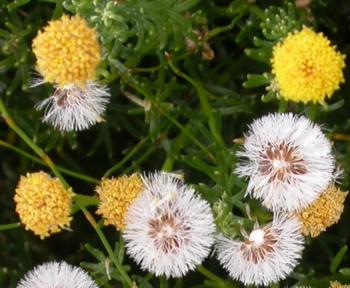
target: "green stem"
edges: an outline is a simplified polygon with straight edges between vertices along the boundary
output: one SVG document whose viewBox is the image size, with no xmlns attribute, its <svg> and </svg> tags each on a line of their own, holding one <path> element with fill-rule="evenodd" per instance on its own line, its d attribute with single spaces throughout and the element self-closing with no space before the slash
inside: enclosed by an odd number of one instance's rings
<svg viewBox="0 0 350 288">
<path fill-rule="evenodd" d="M 133 162 L 131 166 L 130 166 L 125 170 L 124 171 L 125 174 L 129 174 L 130 173 L 134 170 L 136 166 L 140 164 L 148 158 L 157 148 L 157 147 L 153 145 L 141 156 L 135 161 Z"/>
<path fill-rule="evenodd" d="M 163 68 L 166 64 L 166 62 L 165 62 L 156 66 L 150 67 L 134 67 L 129 69 L 130 72 L 133 73 L 154 73 Z M 177 56 L 174 56 L 174 61 L 178 61 L 183 59 L 189 56 L 191 52 L 187 52 Z"/>
<path fill-rule="evenodd" d="M 15 229 L 20 227 L 20 223 L 18 222 L 16 223 L 4 224 L 0 224 L 0 231 L 11 230 L 11 229 Z"/>
<path fill-rule="evenodd" d="M 107 178 L 108 177 L 113 173 L 120 168 L 132 158 L 143 146 L 148 140 L 148 137 L 140 140 L 134 148 L 119 162 L 115 165 L 113 166 L 104 173 L 103 178 Z"/>
<path fill-rule="evenodd" d="M 37 145 L 30 139 L 20 127 L 18 127 L 9 114 L 1 98 L 0 99 L 0 112 L 6 123 L 30 148 L 35 152 L 60 180 L 64 185 L 67 189 L 69 186 L 68 184 L 49 156 Z"/>
<path fill-rule="evenodd" d="M 74 204 L 71 210 L 71 214 L 73 215 L 82 209 L 79 208 L 82 206 L 84 207 L 95 206 L 97 206 L 99 203 L 99 198 L 95 196 L 92 196 L 75 193 L 74 196 Z"/>
<path fill-rule="evenodd" d="M 163 171 L 170 172 L 173 170 L 174 162 L 175 164 L 175 158 L 171 155 L 169 155 L 165 160 L 163 163 L 161 170 Z"/>
<path fill-rule="evenodd" d="M 205 37 L 203 42 L 207 42 L 208 41 L 212 38 L 220 34 L 228 31 L 233 29 L 237 21 L 241 18 L 242 18 L 243 14 L 244 13 L 241 13 L 235 17 L 231 22 L 231 23 L 225 26 L 219 27 L 217 27 L 209 31 Z"/>
<path fill-rule="evenodd" d="M 7 141 L 0 140 L 0 146 L 2 146 L 11 150 L 39 164 L 44 165 L 46 166 L 47 164 L 39 158 L 38 158 L 27 152 L 17 147 L 6 142 Z M 99 180 L 94 178 L 87 175 L 81 174 L 59 166 L 56 166 L 59 171 L 65 174 L 78 179 L 95 184 L 99 184 L 100 182 Z"/>
<path fill-rule="evenodd" d="M 65 168 L 58 166 L 56 166 L 59 171 L 65 174 L 78 179 L 95 184 L 100 184 L 101 181 L 97 179 L 87 175 L 81 174 L 77 172 L 69 170 Z"/>
<path fill-rule="evenodd" d="M 80 205 L 80 208 L 83 212 L 86 218 L 92 226 L 100 239 L 110 258 L 114 264 L 116 268 L 124 280 L 130 288 L 133 287 L 133 282 L 126 272 L 125 271 L 122 266 L 119 262 L 110 245 L 104 234 L 96 222 L 94 218 L 91 214 L 84 206 Z"/>
<path fill-rule="evenodd" d="M 99 203 L 99 198 L 95 196 L 92 196 L 75 193 L 75 197 L 74 195 L 75 201 L 76 201 L 81 205 L 85 207 L 90 206 L 97 206 Z"/>
</svg>

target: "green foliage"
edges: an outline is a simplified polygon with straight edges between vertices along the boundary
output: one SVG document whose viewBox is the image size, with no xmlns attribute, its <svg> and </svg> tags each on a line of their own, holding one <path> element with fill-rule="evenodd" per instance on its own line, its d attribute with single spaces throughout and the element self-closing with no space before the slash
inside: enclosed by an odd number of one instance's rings
<svg viewBox="0 0 350 288">
<path fill-rule="evenodd" d="M 73 0 L 69 1 L 64 1 L 63 5 L 69 11 L 75 14 L 78 14 L 90 20 L 91 24 L 97 28 L 103 44 L 108 49 L 112 49 L 107 56 L 113 59 L 126 59 L 133 56 L 137 58 L 147 54 L 168 49 L 171 51 L 176 51 L 182 49 L 185 43 L 184 38 L 189 37 L 194 38 L 192 31 L 192 21 L 196 22 L 197 16 L 187 17 L 183 14 L 200 1 L 196 0 L 190 0 L 179 2 L 174 0 L 156 1 L 149 2 L 139 0 L 125 1 L 117 4 L 113 1 L 104 0 L 96 1 L 90 1 Z"/>
<path fill-rule="evenodd" d="M 48 154 L 67 181 L 81 197 L 81 203 L 93 215 L 97 204 L 94 187 L 102 177 L 117 176 L 139 171 L 166 170 L 180 172 L 213 207 L 218 232 L 239 237 L 242 228 L 249 230 L 256 221 L 263 223 L 271 221 L 271 215 L 255 201 L 245 198 L 246 182 L 233 173 L 236 163 L 235 153 L 239 149 L 248 123 L 253 119 L 271 111 L 303 113 L 313 120 L 324 125 L 334 144 L 338 162 L 344 170 L 342 184 L 344 191 L 350 188 L 350 155 L 349 84 L 343 85 L 326 106 L 294 104 L 281 101 L 273 88 L 270 61 L 273 46 L 291 32 L 307 25 L 325 33 L 344 54 L 349 54 L 350 6 L 349 1 L 314 1 L 306 8 L 295 7 L 294 1 L 200 0 L 1 0 L 0 8 L 0 96 L 15 123 L 29 138 L 28 142 L 1 120 L 0 143 L 1 168 L 0 174 L 0 287 L 14 288 L 18 279 L 36 264 L 53 259 L 63 259 L 86 268 L 102 287 L 128 287 L 121 271 L 126 272 L 139 287 L 244 287 L 239 283 L 230 280 L 213 256 L 203 264 L 209 270 L 199 269 L 182 279 L 160 279 L 139 269 L 133 261 L 125 256 L 125 249 L 119 233 L 99 222 L 93 228 L 102 230 L 114 250 L 106 248 L 85 218 L 79 206 L 75 204 L 72 231 L 66 231 L 42 241 L 16 224 L 19 220 L 12 199 L 19 176 L 29 172 L 43 170 L 52 173 L 43 158 L 35 154 L 27 144 L 30 140 Z M 52 87 L 48 84 L 30 89 L 30 82 L 36 77 L 34 56 L 31 51 L 31 40 L 48 21 L 69 13 L 82 15 L 98 32 L 103 48 L 103 60 L 98 71 L 99 80 L 110 87 L 112 98 L 102 122 L 87 131 L 61 134 L 39 120 L 42 114 L 33 108 L 34 104 L 52 94 Z M 349 211 L 347 203 L 341 222 L 316 239 L 308 239 L 301 263 L 290 277 L 273 287 L 309 285 L 313 287 L 328 287 L 330 279 L 350 283 L 350 263 L 346 244 L 350 235 L 348 227 Z"/>
<path fill-rule="evenodd" d="M 2 78 L 0 84 L 1 90 L 6 90 L 6 95 L 9 96 L 19 87 L 25 91 L 28 87 L 31 68 L 32 69 L 30 45 L 28 45 L 28 40 L 37 26 L 31 15 L 23 19 L 16 12 L 21 6 L 26 4 L 29 1 L 17 1 L 18 3 L 10 2 L 12 3 L 6 3 L 9 1 L 3 1 L 0 4 L 0 16 L 2 20 L 0 28 L 0 44 L 1 50 L 0 73 L 5 74 L 7 72 L 12 72 L 10 79 Z"/>
</svg>

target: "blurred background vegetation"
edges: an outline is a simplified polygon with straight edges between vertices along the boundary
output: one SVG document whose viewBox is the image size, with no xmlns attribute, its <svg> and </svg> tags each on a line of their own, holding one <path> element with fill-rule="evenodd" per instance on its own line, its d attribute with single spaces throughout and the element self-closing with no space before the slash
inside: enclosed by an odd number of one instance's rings
<svg viewBox="0 0 350 288">
<path fill-rule="evenodd" d="M 290 32 L 306 24 L 323 33 L 347 56 L 350 51 L 350 1 L 315 0 L 311 1 L 187 0 L 1 0 L 0 5 L 0 95 L 11 115 L 20 128 L 55 161 L 76 193 L 94 195 L 94 187 L 102 176 L 116 176 L 139 171 L 151 171 L 158 169 L 182 172 L 187 182 L 195 185 L 199 192 L 212 204 L 219 230 L 235 234 L 238 226 L 247 218 L 245 204 L 249 204 L 252 214 L 261 221 L 268 221 L 272 216 L 255 201 L 243 198 L 246 184 L 232 173 L 236 160 L 234 154 L 250 121 L 270 111 L 290 111 L 304 114 L 322 125 L 334 144 L 338 162 L 344 170 L 341 188 L 348 191 L 350 184 L 350 120 L 349 81 L 346 81 L 326 105 L 286 103 L 265 89 L 270 80 L 265 73 L 271 73 L 270 59 L 272 47 Z M 31 51 L 31 40 L 50 19 L 58 19 L 63 14 L 79 14 L 98 30 L 103 48 L 104 61 L 99 68 L 99 79 L 110 87 L 112 98 L 105 115 L 105 121 L 84 132 L 63 134 L 40 122 L 41 112 L 35 111 L 32 105 L 51 94 L 52 88 L 50 84 L 30 89 L 31 80 L 35 77 L 34 55 Z M 42 241 L 22 227 L 0 231 L 0 287 L 14 287 L 20 277 L 35 265 L 49 260 L 60 259 L 82 266 L 91 272 L 103 287 L 121 287 L 119 283 L 120 275 L 114 269 L 96 234 L 81 213 L 76 212 L 72 225 L 72 231 L 65 231 Z M 331 278 L 350 283 L 350 261 L 346 246 L 349 238 L 350 209 L 348 200 L 341 221 L 316 239 L 308 239 L 301 263 L 289 278 L 274 287 L 309 285 L 313 287 L 327 287 Z M 14 191 L 20 175 L 40 170 L 51 172 L 20 138 L 1 119 L 0 144 L 0 224 L 18 223 L 13 199 Z M 199 272 L 192 272 L 182 279 L 166 281 L 140 271 L 130 259 L 124 257 L 123 244 L 114 228 L 103 228 L 112 246 L 116 243 L 118 258 L 141 287 L 243 287 L 239 283 L 231 281 L 213 256 L 204 263 L 205 267 L 222 278 L 224 282 L 216 282 Z M 349 68 L 345 72 L 345 79 L 349 79 Z"/>
</svg>

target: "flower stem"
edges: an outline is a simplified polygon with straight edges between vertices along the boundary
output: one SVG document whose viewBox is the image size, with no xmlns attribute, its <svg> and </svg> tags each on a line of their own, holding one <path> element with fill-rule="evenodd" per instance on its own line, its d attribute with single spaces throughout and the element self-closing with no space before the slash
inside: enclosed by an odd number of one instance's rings
<svg viewBox="0 0 350 288">
<path fill-rule="evenodd" d="M 132 163 L 128 168 L 124 170 L 124 172 L 126 175 L 132 172 L 133 171 L 135 171 L 136 167 L 146 160 L 157 148 L 154 144 L 153 146 L 149 147 L 142 156 L 138 157 L 138 159 L 132 162 Z"/>
<path fill-rule="evenodd" d="M 99 204 L 99 198 L 95 196 L 84 195 L 82 194 L 75 193 L 75 200 L 79 202 L 79 204 L 85 207 L 94 205 L 95 206 Z"/>
<path fill-rule="evenodd" d="M 122 266 L 118 261 L 116 256 L 113 251 L 109 243 L 104 234 L 96 222 L 93 216 L 84 206 L 80 205 L 79 205 L 79 201 L 78 204 L 80 208 L 83 212 L 86 218 L 94 229 L 100 239 L 108 254 L 110 258 L 114 264 L 116 268 L 126 283 L 127 283 L 128 287 L 133 287 L 133 283 L 131 279 L 125 271 Z"/>
<path fill-rule="evenodd" d="M 47 166 L 46 165 L 46 163 L 39 158 L 38 158 L 27 152 L 5 141 L 1 140 L 0 141 L 0 146 L 2 146 L 11 150 L 39 164 Z M 95 184 L 99 184 L 100 182 L 99 180 L 89 176 L 64 168 L 65 167 L 56 166 L 59 171 L 65 174 L 78 179 Z"/>
<path fill-rule="evenodd" d="M 16 223 L 4 224 L 0 224 L 0 231 L 11 230 L 11 229 L 15 229 L 20 227 L 20 223 L 18 222 Z"/>
<path fill-rule="evenodd" d="M 0 113 L 1 113 L 4 120 L 9 127 L 39 156 L 42 160 L 52 171 L 60 180 L 64 185 L 67 189 L 69 186 L 68 184 L 49 156 L 36 144 L 30 139 L 20 127 L 18 127 L 11 117 L 6 108 L 1 98 L 0 99 Z"/>
<path fill-rule="evenodd" d="M 120 168 L 139 151 L 149 139 L 148 140 L 148 137 L 140 140 L 134 148 L 119 162 L 115 165 L 113 166 L 104 173 L 103 178 L 107 178 L 108 177 L 114 172 Z"/>
<path fill-rule="evenodd" d="M 238 20 L 241 19 L 244 14 L 242 13 L 241 13 L 235 17 L 229 24 L 225 26 L 217 27 L 209 31 L 207 35 L 204 37 L 204 41 L 202 42 L 206 42 L 208 41 L 212 38 L 220 34 L 228 31 L 233 29 Z"/>
</svg>

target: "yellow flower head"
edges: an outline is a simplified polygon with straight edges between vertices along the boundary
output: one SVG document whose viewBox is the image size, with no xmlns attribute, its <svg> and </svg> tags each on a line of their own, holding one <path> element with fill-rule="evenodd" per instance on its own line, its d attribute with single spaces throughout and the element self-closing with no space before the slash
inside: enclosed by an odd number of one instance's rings
<svg viewBox="0 0 350 288">
<path fill-rule="evenodd" d="M 115 226 L 119 231 L 123 230 L 125 223 L 125 216 L 127 212 L 129 207 L 143 189 L 143 184 L 138 174 L 133 174 L 130 176 L 122 176 L 118 178 L 104 179 L 102 180 L 100 185 L 96 187 L 96 191 L 99 195 L 100 201 L 100 205 L 96 213 L 103 216 L 106 225 L 110 224 Z"/>
<path fill-rule="evenodd" d="M 332 281 L 331 283 L 330 281 L 330 286 L 328 287 L 333 288 L 350 288 L 350 285 L 345 285 L 341 284 L 337 281 Z"/>
<path fill-rule="evenodd" d="M 343 192 L 335 186 L 331 185 L 322 195 L 307 208 L 300 212 L 298 216 L 302 223 L 302 231 L 305 236 L 317 237 L 318 235 L 332 225 L 338 222 L 343 211 L 345 199 L 348 193 Z"/>
<path fill-rule="evenodd" d="M 15 191 L 14 199 L 16 203 L 16 210 L 19 215 L 21 221 L 25 226 L 26 230 L 31 230 L 42 239 L 49 236 L 51 234 L 59 232 L 62 228 L 69 227 L 71 219 L 70 215 L 73 193 L 65 188 L 58 178 L 53 178 L 49 175 L 43 172 L 37 172 L 35 173 L 29 173 L 25 176 L 21 176 L 20 180 Z"/>
<path fill-rule="evenodd" d="M 33 41 L 33 51 L 37 59 L 36 69 L 43 77 L 46 82 L 54 83 L 60 87 L 69 84 L 73 84 L 84 86 L 88 80 L 94 80 L 96 68 L 101 59 L 101 48 L 97 39 L 97 35 L 95 29 L 89 27 L 86 21 L 79 16 L 71 16 L 63 15 L 60 19 L 50 22 L 36 37 Z"/>
<path fill-rule="evenodd" d="M 345 66 L 345 56 L 336 51 L 335 47 L 331 45 L 330 41 L 320 33 L 316 33 L 305 26 L 301 31 L 289 34 L 284 40 L 276 45 L 273 50 L 272 65 L 272 71 L 275 77 L 279 90 L 280 94 L 284 99 L 296 102 L 314 102 L 323 103 L 326 97 L 331 97 L 335 90 L 339 88 L 340 83 L 344 82 L 343 71 L 342 71 Z"/>
</svg>

